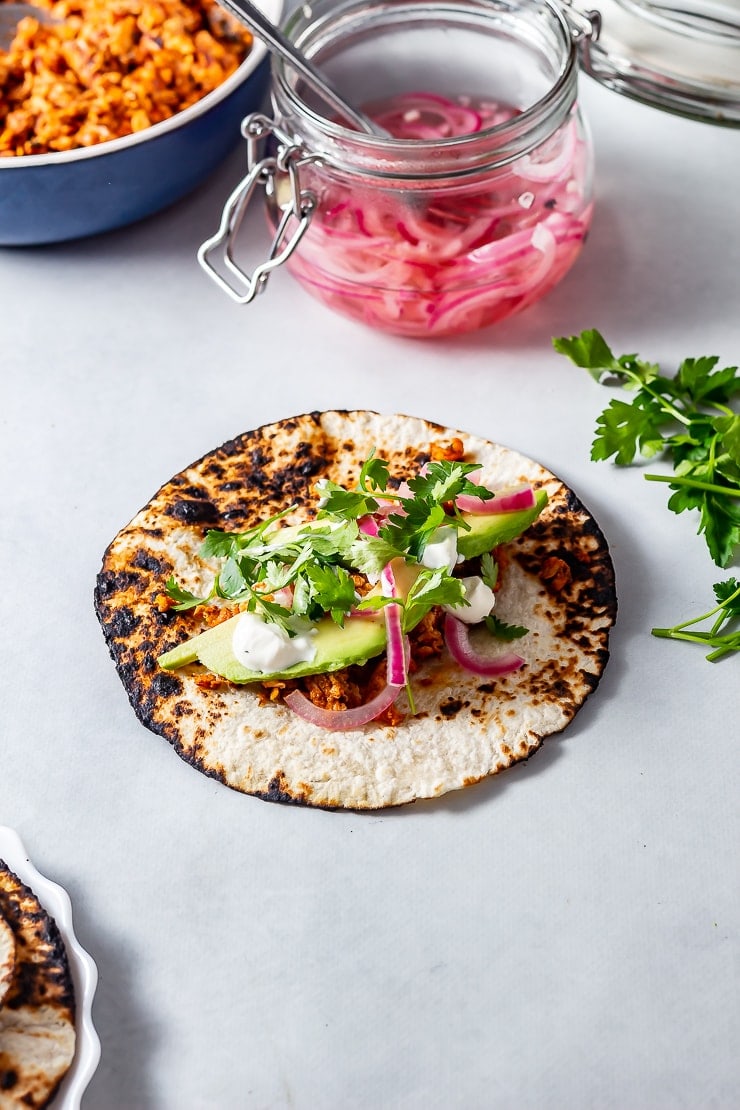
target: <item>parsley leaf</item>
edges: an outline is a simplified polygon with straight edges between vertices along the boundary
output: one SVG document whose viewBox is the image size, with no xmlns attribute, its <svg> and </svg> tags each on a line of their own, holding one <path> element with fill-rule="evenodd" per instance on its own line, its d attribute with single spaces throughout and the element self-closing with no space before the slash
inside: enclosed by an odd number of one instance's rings
<svg viewBox="0 0 740 1110">
<path fill-rule="evenodd" d="M 731 652 L 740 651 L 740 582 L 734 577 L 723 582 L 715 583 L 713 588 L 717 604 L 714 608 L 703 614 L 669 628 L 652 628 L 652 634 L 657 637 L 699 643 L 712 649 L 705 657 L 713 663 Z M 700 629 L 695 626 L 712 621 L 708 628 Z"/>
<path fill-rule="evenodd" d="M 595 329 L 583 331 L 579 336 L 553 338 L 554 349 L 569 358 L 578 366 L 587 369 L 597 382 L 613 377 L 626 387 L 636 388 L 641 382 L 648 382 L 658 376 L 659 368 L 655 365 L 642 361 L 635 355 L 623 355 L 618 358 L 614 355 L 603 336 Z"/>
<path fill-rule="evenodd" d="M 740 414 L 731 407 L 731 400 L 740 394 L 740 375 L 736 367 L 719 368 L 716 355 L 684 359 L 673 377 L 662 376 L 659 367 L 631 355 L 615 356 L 599 332 L 593 329 L 578 336 L 553 339 L 553 346 L 600 381 L 608 374 L 636 394 L 631 401 L 613 399 L 597 419 L 597 432 L 590 455 L 595 461 L 613 458 L 617 465 L 630 465 L 638 454 L 645 458 L 658 456 L 672 464 L 673 474 L 644 474 L 647 480 L 669 484 L 672 494 L 667 505 L 672 512 L 699 511 L 698 533 L 703 535 L 714 563 L 726 568 L 740 543 Z"/>
<path fill-rule="evenodd" d="M 639 451 L 646 455 L 655 455 L 662 446 L 661 427 L 666 421 L 659 404 L 651 398 L 638 396 L 634 402 L 629 403 L 614 399 L 597 419 L 598 433 L 592 445 L 591 457 L 594 461 L 605 460 L 613 456 L 618 465 L 629 465 Z"/>
</svg>

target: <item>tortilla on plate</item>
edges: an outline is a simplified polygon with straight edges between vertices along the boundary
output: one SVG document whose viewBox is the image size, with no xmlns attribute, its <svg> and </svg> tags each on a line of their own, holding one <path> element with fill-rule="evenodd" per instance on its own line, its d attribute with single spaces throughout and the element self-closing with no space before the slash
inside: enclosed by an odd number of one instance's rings
<svg viewBox="0 0 740 1110">
<path fill-rule="evenodd" d="M 95 605 L 109 649 L 134 711 L 145 726 L 168 740 L 183 759 L 234 789 L 269 800 L 329 808 L 374 809 L 437 796 L 475 783 L 534 753 L 546 736 L 562 731 L 597 685 L 608 658 L 608 636 L 617 612 L 613 568 L 603 533 L 577 497 L 552 473 L 509 448 L 413 417 L 362 411 L 332 411 L 302 415 L 244 433 L 203 457 L 165 484 L 108 546 L 96 584 Z M 373 452 L 387 459 L 396 478 L 413 476 L 430 457 L 431 444 L 448 444 L 457 438 L 463 441 L 466 461 L 482 463 L 481 483 L 495 489 L 525 482 L 548 491 L 549 501 L 538 521 L 508 547 L 506 570 L 494 612 L 503 620 L 530 629 L 515 647 L 526 660 L 521 670 L 492 681 L 463 670 L 445 653 L 423 665 L 413 679 L 417 711 L 395 726 L 375 722 L 347 733 L 327 732 L 294 715 L 284 704 L 268 702 L 250 685 L 204 689 L 192 667 L 166 673 L 157 665 L 158 656 L 197 632 L 192 615 L 158 610 L 157 603 L 171 575 L 192 592 L 203 587 L 202 568 L 196 557 L 207 529 L 243 530 L 296 503 L 287 523 L 305 519 L 315 501 L 314 483 L 323 477 L 346 486 L 356 485 L 361 465 Z"/>
<path fill-rule="evenodd" d="M 15 940 L 13 930 L 0 912 L 0 1005 L 11 983 L 15 962 Z"/>
<path fill-rule="evenodd" d="M 13 935 L 13 957 L 12 970 L 5 994 L 0 1001 L 0 1110 L 15 1110 L 19 1107 L 40 1108 L 50 1105 L 73 1060 L 76 1040 L 74 989 L 63 940 L 52 917 L 48 914 L 32 891 L 0 859 L 0 919 Z"/>
</svg>

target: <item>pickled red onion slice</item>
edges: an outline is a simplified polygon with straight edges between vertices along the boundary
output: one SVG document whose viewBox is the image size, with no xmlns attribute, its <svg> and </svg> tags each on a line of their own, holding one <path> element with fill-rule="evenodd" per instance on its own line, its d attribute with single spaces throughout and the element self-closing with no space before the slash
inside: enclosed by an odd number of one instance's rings
<svg viewBox="0 0 740 1110">
<path fill-rule="evenodd" d="M 535 504 L 534 492 L 531 486 L 526 485 L 514 490 L 496 492 L 493 498 L 486 500 L 470 495 L 461 494 L 455 499 L 455 504 L 461 511 L 479 514 L 491 515 L 532 508 Z"/>
<path fill-rule="evenodd" d="M 391 603 L 384 606 L 387 642 L 387 680 L 389 685 L 398 686 L 405 686 L 407 679 L 407 642 L 404 637 L 402 627 L 402 606 L 397 603 Z M 383 592 L 386 596 L 397 597 L 398 592 L 392 565 L 388 563 L 382 570 L 380 579 Z"/>
<path fill-rule="evenodd" d="M 355 708 L 343 710 L 326 710 L 317 706 L 298 690 L 291 691 L 284 699 L 286 705 L 298 716 L 312 724 L 330 731 L 345 731 L 358 728 L 377 718 L 397 700 L 401 687 L 386 685 L 379 694 L 363 705 Z"/>
<path fill-rule="evenodd" d="M 366 106 L 366 111 L 387 131 L 396 138 L 430 140 L 475 134 L 485 126 L 492 126 L 491 112 L 482 106 L 480 110 L 460 101 L 453 101 L 446 97 L 426 92 L 407 93 L 394 102 L 374 109 L 373 105 Z M 513 116 L 515 112 L 511 109 L 509 115 Z"/>
<path fill-rule="evenodd" d="M 505 675 L 514 672 L 524 665 L 524 659 L 513 652 L 507 652 L 497 656 L 482 655 L 472 647 L 469 637 L 469 626 L 448 614 L 446 614 L 444 625 L 444 635 L 450 653 L 457 663 L 465 669 L 480 676 L 492 677 Z"/>
<path fill-rule="evenodd" d="M 360 532 L 371 537 L 377 536 L 379 532 L 379 526 L 373 515 L 366 515 L 358 519 L 358 527 Z"/>
</svg>

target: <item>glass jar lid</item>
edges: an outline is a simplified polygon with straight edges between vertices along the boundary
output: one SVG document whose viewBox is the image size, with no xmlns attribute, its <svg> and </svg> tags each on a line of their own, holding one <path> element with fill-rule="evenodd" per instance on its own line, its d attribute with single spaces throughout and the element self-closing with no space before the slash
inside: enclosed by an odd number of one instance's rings
<svg viewBox="0 0 740 1110">
<path fill-rule="evenodd" d="M 564 0 L 564 7 L 588 19 L 594 31 L 579 38 L 580 60 L 584 71 L 606 86 L 640 101 L 694 119 L 730 126 L 740 126 L 740 0 L 597 0 L 598 10 L 586 10 L 583 0 Z"/>
</svg>

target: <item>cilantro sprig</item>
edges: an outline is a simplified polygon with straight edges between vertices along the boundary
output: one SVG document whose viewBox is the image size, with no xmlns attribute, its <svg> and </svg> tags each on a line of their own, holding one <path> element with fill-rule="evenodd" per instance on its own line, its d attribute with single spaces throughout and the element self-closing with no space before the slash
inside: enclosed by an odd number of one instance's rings
<svg viewBox="0 0 740 1110">
<path fill-rule="evenodd" d="M 591 458 L 598 461 L 613 458 L 617 465 L 630 465 L 638 454 L 646 458 L 660 457 L 672 464 L 673 474 L 645 473 L 646 480 L 669 484 L 672 493 L 667 506 L 674 514 L 696 509 L 699 514 L 698 533 L 703 534 L 713 561 L 722 568 L 728 566 L 740 542 L 740 414 L 733 406 L 733 399 L 740 394 L 740 376 L 737 367 L 718 368 L 719 359 L 714 356 L 684 359 L 673 377 L 663 376 L 659 366 L 631 354 L 615 357 L 602 335 L 593 328 L 578 336 L 553 339 L 554 348 L 590 373 L 597 382 L 614 382 L 635 394 L 631 400 L 613 399 L 597 420 L 597 433 L 592 445 Z"/>
<path fill-rule="evenodd" d="M 459 495 L 474 496 L 484 500 L 494 497 L 493 493 L 475 484 L 468 475 L 481 468 L 476 464 L 439 460 L 428 463 L 423 472 L 407 482 L 410 495 L 397 494 L 399 512 L 390 513 L 385 524 L 380 530 L 380 537 L 398 549 L 407 552 L 412 558 L 420 559 L 427 542 L 441 526 L 468 528 L 454 502 Z"/>
</svg>

